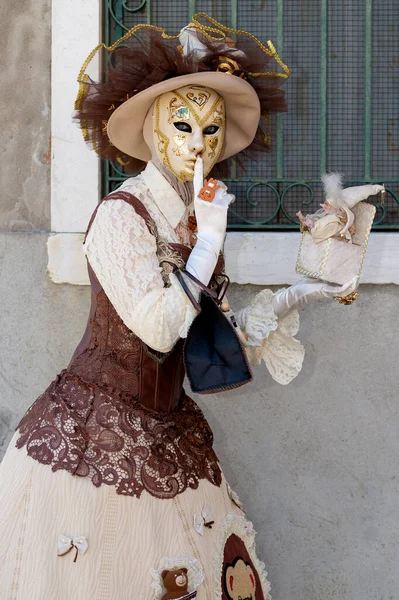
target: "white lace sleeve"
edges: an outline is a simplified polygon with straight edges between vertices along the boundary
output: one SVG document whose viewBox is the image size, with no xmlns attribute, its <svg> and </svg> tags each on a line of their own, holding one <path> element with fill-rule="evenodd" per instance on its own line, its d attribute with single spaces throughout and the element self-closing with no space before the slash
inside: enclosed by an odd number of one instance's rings
<svg viewBox="0 0 399 600">
<path fill-rule="evenodd" d="M 256 295 L 250 304 L 235 315 L 240 328 L 248 335 L 247 346 L 247 354 L 250 361 L 254 366 L 260 366 L 262 359 L 274 380 L 283 385 L 290 383 L 298 374 L 301 370 L 305 352 L 301 343 L 294 337 L 299 329 L 299 315 L 297 310 L 293 310 L 279 320 L 274 313 L 272 305 L 274 294 L 271 290 L 265 289 Z"/>
<path fill-rule="evenodd" d="M 156 239 L 149 231 L 143 218 L 138 215 L 132 206 L 122 200 L 117 199 L 104 201 L 99 208 L 89 231 L 85 245 L 85 252 L 91 266 L 109 299 L 126 326 L 131 330 L 150 347 L 161 352 L 167 352 L 171 350 L 180 337 L 186 337 L 188 329 L 196 313 L 174 274 L 170 275 L 170 287 L 164 286 L 156 251 Z"/>
</svg>

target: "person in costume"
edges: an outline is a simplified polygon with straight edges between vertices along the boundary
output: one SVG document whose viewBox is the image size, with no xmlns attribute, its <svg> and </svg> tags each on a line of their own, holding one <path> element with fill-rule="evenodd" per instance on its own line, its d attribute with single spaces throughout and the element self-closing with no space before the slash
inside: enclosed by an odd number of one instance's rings
<svg viewBox="0 0 399 600">
<path fill-rule="evenodd" d="M 102 158 L 111 159 L 127 170 L 146 165 L 139 175 L 129 178 L 98 205 L 89 223 L 84 242 L 93 299 L 87 329 L 70 362 L 28 410 L 17 427 L 0 468 L 0 586 L 3 598 L 18 599 L 168 600 L 174 598 L 206 600 L 270 599 L 270 586 L 263 563 L 256 557 L 253 528 L 234 492 L 229 488 L 212 446 L 213 435 L 200 409 L 183 389 L 184 370 L 183 357 L 184 340 L 196 313 L 176 274 L 184 269 L 205 285 L 217 288 L 224 276 L 222 249 L 229 206 L 234 199 L 221 180 L 203 181 L 229 158 L 248 150 L 267 149 L 269 136 L 259 125 L 260 117 L 285 109 L 284 93 L 278 87 L 290 73 L 270 42 L 266 46 L 249 34 L 228 29 L 208 17 L 206 26 L 196 18 L 176 38 L 153 26 L 137 26 L 106 52 L 109 59 L 106 82 L 93 82 L 82 69 L 76 110 L 86 140 Z M 299 327 L 298 306 L 317 299 L 349 294 L 357 287 L 357 280 L 340 287 L 306 279 L 278 293 L 263 290 L 235 317 L 246 339 L 248 357 L 257 365 L 263 360 L 272 377 L 281 384 L 288 384 L 300 371 L 305 350 L 295 336 Z M 198 288 L 187 278 L 192 294 L 199 296 Z"/>
</svg>

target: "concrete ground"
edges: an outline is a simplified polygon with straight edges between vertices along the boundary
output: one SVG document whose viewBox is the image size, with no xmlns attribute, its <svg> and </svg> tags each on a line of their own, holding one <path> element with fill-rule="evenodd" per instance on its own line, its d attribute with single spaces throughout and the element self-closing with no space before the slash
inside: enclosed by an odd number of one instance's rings
<svg viewBox="0 0 399 600">
<path fill-rule="evenodd" d="M 398 522 L 399 488 L 398 356 L 399 352 L 398 286 L 361 286 L 361 296 L 351 308 L 327 301 L 302 310 L 299 337 L 306 349 L 304 368 L 295 381 L 286 387 L 274 383 L 263 367 L 257 368 L 254 382 L 243 388 L 220 395 L 197 398 L 214 431 L 216 449 L 229 482 L 239 494 L 258 533 L 258 553 L 267 566 L 274 600 L 396 600 L 399 596 L 399 537 Z M 0 237 L 1 298 L 0 411 L 0 445 L 4 453 L 16 425 L 26 409 L 67 363 L 84 330 L 89 308 L 89 288 L 52 284 L 46 273 L 46 234 L 2 233 Z M 256 291 L 256 286 L 233 286 L 228 298 L 235 308 L 243 306 Z"/>
</svg>

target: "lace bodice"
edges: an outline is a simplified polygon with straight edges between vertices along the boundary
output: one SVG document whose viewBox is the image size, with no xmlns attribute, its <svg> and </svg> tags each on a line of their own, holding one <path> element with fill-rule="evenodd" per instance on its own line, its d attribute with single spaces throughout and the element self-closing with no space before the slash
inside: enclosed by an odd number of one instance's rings
<svg viewBox="0 0 399 600">
<path fill-rule="evenodd" d="M 170 352 L 180 337 L 185 337 L 189 326 L 196 314 L 194 309 L 173 273 L 169 274 L 169 287 L 165 287 L 157 252 L 156 238 L 151 234 L 142 217 L 137 214 L 132 206 L 123 201 L 111 199 L 101 205 L 86 240 L 85 250 L 88 260 L 103 288 L 125 325 L 150 347 L 161 352 Z M 167 232 L 164 226 L 164 240 L 170 242 L 179 241 L 173 230 Z"/>
<path fill-rule="evenodd" d="M 171 350 L 180 337 L 186 337 L 188 329 L 196 313 L 173 273 L 162 273 L 156 238 L 150 232 L 143 219 L 131 205 L 121 200 L 110 199 L 99 207 L 85 242 L 85 252 L 90 264 L 107 295 L 123 321 L 132 331 L 150 347 L 161 352 L 167 352 Z M 187 243 L 188 239 L 180 239 L 172 225 L 180 217 L 176 226 L 188 219 L 184 204 L 176 214 L 172 213 L 172 224 L 164 215 L 152 197 L 142 175 L 128 180 L 119 190 L 132 194 L 145 206 L 156 225 L 158 243 L 166 249 L 163 258 L 178 266 L 182 266 L 179 257 L 173 256 L 168 243 Z M 165 276 L 169 285 L 165 288 Z M 164 197 L 163 202 L 172 200 Z M 180 231 L 187 231 L 180 225 Z"/>
</svg>

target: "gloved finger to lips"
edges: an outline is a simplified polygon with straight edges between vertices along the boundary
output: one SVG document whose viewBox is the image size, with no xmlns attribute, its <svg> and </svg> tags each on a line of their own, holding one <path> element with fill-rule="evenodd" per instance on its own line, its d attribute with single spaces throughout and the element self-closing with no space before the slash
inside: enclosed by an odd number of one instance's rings
<svg viewBox="0 0 399 600">
<path fill-rule="evenodd" d="M 195 164 L 194 171 L 193 188 L 194 186 L 194 201 L 197 200 L 199 192 L 203 186 L 203 162 L 202 157 L 198 156 Z"/>
</svg>

